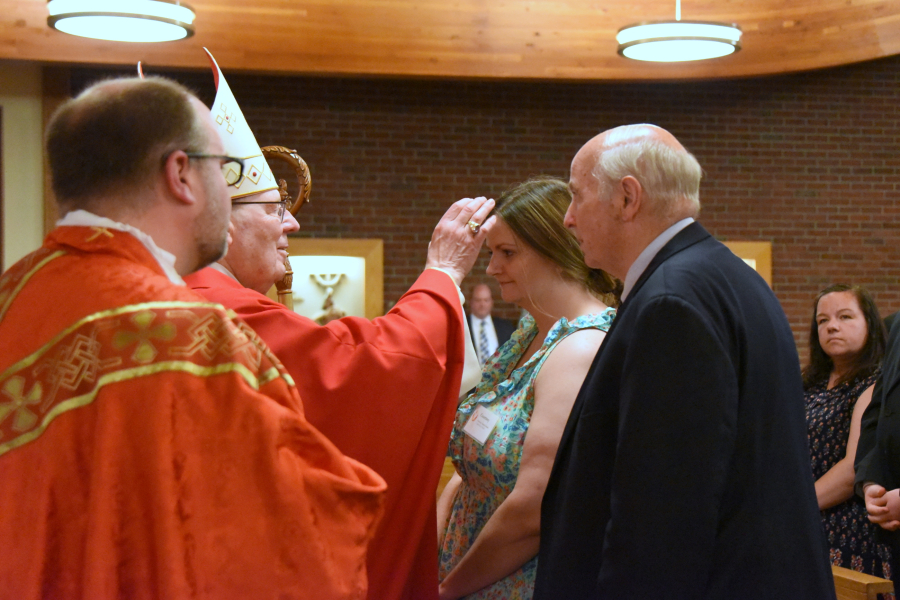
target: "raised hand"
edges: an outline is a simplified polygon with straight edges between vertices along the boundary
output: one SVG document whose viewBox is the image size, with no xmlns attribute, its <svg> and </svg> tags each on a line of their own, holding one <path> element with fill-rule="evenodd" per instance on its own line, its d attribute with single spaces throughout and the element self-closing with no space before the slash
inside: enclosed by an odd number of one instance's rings
<svg viewBox="0 0 900 600">
<path fill-rule="evenodd" d="M 494 200 L 483 197 L 473 198 L 466 198 L 458 201 L 450 207 L 436 226 L 429 244 L 426 266 L 440 268 L 446 271 L 459 286 L 474 265 L 487 233 L 493 226 L 496 220 L 496 216 L 486 217 L 494 207 Z"/>
</svg>

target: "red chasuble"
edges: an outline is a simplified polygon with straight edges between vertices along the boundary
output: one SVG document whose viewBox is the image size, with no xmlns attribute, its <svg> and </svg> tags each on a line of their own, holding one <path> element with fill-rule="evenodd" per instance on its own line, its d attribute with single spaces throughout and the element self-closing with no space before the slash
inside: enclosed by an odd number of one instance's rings
<svg viewBox="0 0 900 600">
<path fill-rule="evenodd" d="M 2 598 L 103 600 L 110 599 L 363 599 L 366 595 L 365 552 L 380 513 L 385 483 L 372 470 L 344 456 L 305 419 L 300 399 L 283 367 L 250 328 L 219 307 L 170 282 L 144 246 L 130 234 L 96 227 L 60 227 L 49 235 L 42 249 L 22 260 L 0 278 L 0 587 Z"/>
<path fill-rule="evenodd" d="M 294 379 L 304 401 L 307 418 L 345 453 L 376 470 L 389 483 L 384 516 L 370 548 L 368 563 L 370 600 L 429 600 L 437 598 L 437 548 L 435 494 L 458 401 L 464 354 L 463 316 L 456 286 L 445 273 L 427 269 L 387 315 L 371 320 L 349 316 L 321 326 L 209 267 L 186 278 L 188 285 L 208 299 L 232 309 L 253 328 L 281 360 Z"/>
</svg>

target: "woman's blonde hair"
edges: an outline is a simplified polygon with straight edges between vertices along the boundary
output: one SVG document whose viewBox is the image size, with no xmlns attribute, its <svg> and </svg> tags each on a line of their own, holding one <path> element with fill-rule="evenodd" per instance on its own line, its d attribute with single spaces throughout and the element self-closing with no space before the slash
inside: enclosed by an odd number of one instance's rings
<svg viewBox="0 0 900 600">
<path fill-rule="evenodd" d="M 617 307 L 622 288 L 621 282 L 601 269 L 592 269 L 585 264 L 584 255 L 575 236 L 563 225 L 564 217 L 571 200 L 571 195 L 565 182 L 551 177 L 538 177 L 519 184 L 504 193 L 496 203 L 495 213 L 507 224 L 516 236 L 539 254 L 558 266 L 563 276 L 580 284 L 606 304 Z"/>
</svg>

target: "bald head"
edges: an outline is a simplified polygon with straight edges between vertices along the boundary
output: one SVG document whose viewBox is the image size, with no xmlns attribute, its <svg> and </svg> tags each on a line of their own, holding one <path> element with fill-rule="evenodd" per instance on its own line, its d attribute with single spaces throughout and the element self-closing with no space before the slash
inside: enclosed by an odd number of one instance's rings
<svg viewBox="0 0 900 600">
<path fill-rule="evenodd" d="M 572 201 L 567 211 L 564 223 L 576 235 L 588 266 L 602 269 L 623 281 L 630 267 L 644 248 L 671 225 L 687 217 L 696 216 L 699 210 L 699 186 L 701 170 L 695 158 L 668 132 L 654 125 L 641 124 L 618 127 L 594 137 L 579 150 L 572 162 L 569 185 Z"/>
<path fill-rule="evenodd" d="M 665 145 L 677 151 L 686 151 L 679 141 L 667 130 L 652 124 L 634 124 L 620 126 L 609 130 L 598 135 L 593 139 L 603 139 L 603 147 L 610 148 L 625 144 L 633 143 L 643 140 L 651 141 Z"/>
<path fill-rule="evenodd" d="M 581 149 L 576 157 L 586 161 L 591 165 L 591 174 L 601 182 L 607 184 L 617 182 L 628 176 L 634 177 L 643 189 L 649 211 L 658 218 L 670 224 L 687 217 L 694 217 L 700 212 L 699 187 L 702 171 L 698 162 L 671 133 L 660 127 L 650 124 L 623 125 L 602 133 L 592 139 Z"/>
</svg>

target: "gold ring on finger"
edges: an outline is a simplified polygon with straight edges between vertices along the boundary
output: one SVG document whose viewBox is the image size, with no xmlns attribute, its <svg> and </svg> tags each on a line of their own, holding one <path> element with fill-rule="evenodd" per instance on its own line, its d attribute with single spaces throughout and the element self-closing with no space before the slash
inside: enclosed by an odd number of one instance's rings
<svg viewBox="0 0 900 600">
<path fill-rule="evenodd" d="M 480 224 L 472 220 L 470 220 L 467 224 L 469 228 L 473 235 L 477 234 L 480 228 Z"/>
</svg>

